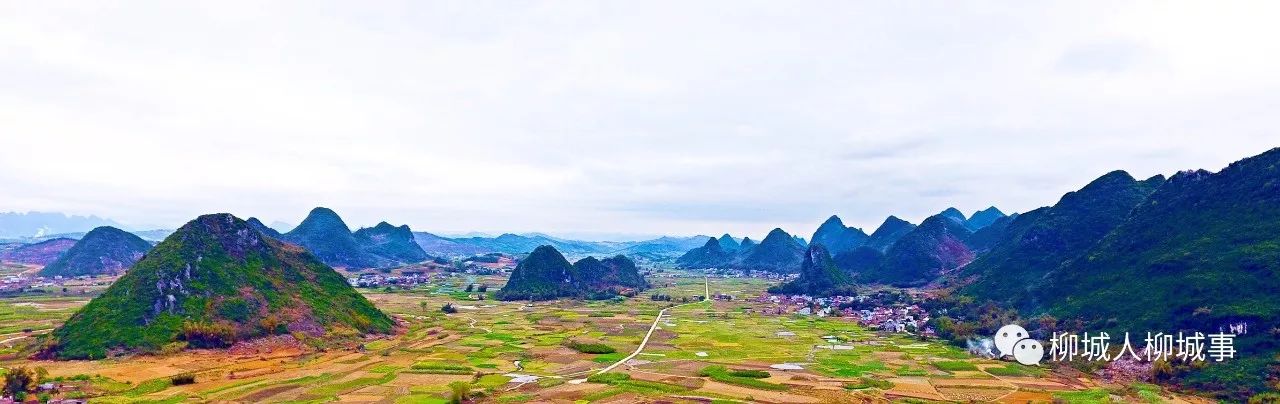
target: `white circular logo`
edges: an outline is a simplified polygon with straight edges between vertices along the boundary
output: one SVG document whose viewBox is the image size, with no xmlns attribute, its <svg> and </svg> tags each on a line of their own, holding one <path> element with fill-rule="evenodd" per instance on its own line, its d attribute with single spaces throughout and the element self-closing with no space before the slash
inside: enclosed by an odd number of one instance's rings
<svg viewBox="0 0 1280 404">
<path fill-rule="evenodd" d="M 1010 324 L 1002 327 L 997 331 L 993 339 L 998 352 L 1001 357 L 1014 354 L 1014 343 L 1029 337 L 1029 333 L 1021 326 L 1014 324 Z"/>
<path fill-rule="evenodd" d="M 1024 365 L 1031 366 L 1038 365 L 1044 355 L 1044 348 L 1038 341 L 1028 338 L 1017 342 L 1015 346 L 1013 355 L 1016 361 Z"/>
<path fill-rule="evenodd" d="M 1017 362 L 1030 366 L 1038 365 L 1044 355 L 1044 347 L 1039 341 L 1032 339 L 1026 329 L 1016 324 L 1009 324 L 1000 328 L 996 333 L 993 339 L 1000 356 L 1012 355 Z"/>
</svg>

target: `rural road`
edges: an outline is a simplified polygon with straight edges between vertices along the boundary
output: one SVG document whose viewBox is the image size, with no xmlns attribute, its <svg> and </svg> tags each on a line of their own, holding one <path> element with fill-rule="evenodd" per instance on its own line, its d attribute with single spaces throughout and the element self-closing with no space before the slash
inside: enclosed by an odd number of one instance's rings
<svg viewBox="0 0 1280 404">
<path fill-rule="evenodd" d="M 606 373 L 612 370 L 630 360 L 642 352 L 656 329 L 660 321 L 668 310 L 679 307 L 700 302 L 691 302 L 662 309 L 652 324 L 646 335 L 634 352 L 609 366 L 595 373 L 600 374 Z M 703 301 L 709 300 L 709 280 L 704 277 L 704 286 L 707 292 Z"/>
</svg>

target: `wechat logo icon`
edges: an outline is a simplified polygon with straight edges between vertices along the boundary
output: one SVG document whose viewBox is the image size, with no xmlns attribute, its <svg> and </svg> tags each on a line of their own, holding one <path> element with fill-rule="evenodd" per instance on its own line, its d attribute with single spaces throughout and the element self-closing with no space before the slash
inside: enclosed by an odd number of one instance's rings
<svg viewBox="0 0 1280 404">
<path fill-rule="evenodd" d="M 993 339 L 996 347 L 1001 357 L 1012 355 L 1017 362 L 1030 366 L 1038 365 L 1044 355 L 1044 347 L 1039 341 L 1033 340 L 1024 328 L 1015 324 L 1010 324 L 1002 327 L 997 331 Z"/>
</svg>

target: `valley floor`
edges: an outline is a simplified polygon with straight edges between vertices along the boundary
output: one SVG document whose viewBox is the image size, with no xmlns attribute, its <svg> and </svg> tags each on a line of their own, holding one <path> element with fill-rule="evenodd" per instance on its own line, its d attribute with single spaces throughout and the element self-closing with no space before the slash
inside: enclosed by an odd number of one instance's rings
<svg viewBox="0 0 1280 404">
<path fill-rule="evenodd" d="M 445 282 L 408 290 L 364 290 L 368 298 L 385 311 L 411 324 L 405 334 L 367 342 L 362 348 L 309 352 L 288 344 L 264 345 L 262 352 L 203 351 L 96 361 L 31 361 L 15 355 L 32 336 L 57 325 L 88 299 L 80 297 L 19 297 L 0 299 L 0 346 L 8 356 L 0 366 L 40 366 L 69 386 L 77 386 L 100 402 L 347 402 L 424 403 L 447 402 L 451 382 L 469 382 L 478 402 L 765 402 L 790 403 L 908 401 L 1085 402 L 1130 401 L 1188 401 L 1147 385 L 1127 386 L 1107 385 L 1067 370 L 1049 370 L 972 357 L 962 350 L 937 341 L 921 341 L 902 334 L 880 334 L 843 319 L 761 314 L 752 297 L 762 294 L 769 281 L 689 276 L 651 279 L 658 287 L 634 298 L 605 301 L 504 302 L 474 299 L 462 285 L 486 282 L 490 295 L 504 279 L 457 275 Z M 680 304 L 679 300 L 707 294 L 733 294 L 736 300 Z M 613 353 L 582 353 L 566 342 L 607 345 Z M 172 375 L 195 374 L 195 383 L 173 386 Z M 649 294 L 671 295 L 675 302 L 650 300 Z M 459 311 L 445 315 L 440 307 L 451 304 Z M 628 360 L 649 333 L 645 348 Z M 593 376 L 616 363 L 607 376 Z M 673 304 L 662 318 L 657 313 Z"/>
</svg>

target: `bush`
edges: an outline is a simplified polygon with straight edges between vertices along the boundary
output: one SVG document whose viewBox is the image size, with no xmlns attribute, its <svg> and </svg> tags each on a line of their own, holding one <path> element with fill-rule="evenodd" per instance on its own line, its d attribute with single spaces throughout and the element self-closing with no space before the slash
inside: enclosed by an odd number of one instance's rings
<svg viewBox="0 0 1280 404">
<path fill-rule="evenodd" d="M 177 386 L 182 385 L 195 384 L 195 374 L 181 374 L 173 376 L 170 380 L 172 385 Z"/>
<path fill-rule="evenodd" d="M 757 379 L 770 377 L 770 373 L 766 371 L 756 370 L 732 370 L 729 374 L 733 376 L 740 377 L 753 378 Z"/>
<path fill-rule="evenodd" d="M 724 383 L 765 390 L 777 391 L 788 390 L 786 386 L 767 382 L 749 377 L 736 376 L 724 366 L 716 365 L 703 368 L 699 373 L 700 376 L 709 377 L 713 380 Z"/>
<path fill-rule="evenodd" d="M 467 399 L 470 395 L 471 387 L 470 383 L 460 381 L 456 381 L 448 384 L 451 393 L 450 402 L 456 404 L 460 403 Z"/>
<path fill-rule="evenodd" d="M 187 321 L 182 324 L 181 336 L 183 340 L 187 341 L 189 346 L 197 348 L 225 348 L 230 346 L 236 341 L 236 337 L 234 328 L 228 324 L 197 322 Z"/>
<path fill-rule="evenodd" d="M 617 351 L 612 347 L 607 345 L 596 343 L 585 343 L 574 341 L 569 341 L 564 345 L 581 353 L 594 354 L 605 354 L 614 353 Z"/>
<path fill-rule="evenodd" d="M 38 372 L 29 368 L 23 367 L 10 368 L 4 375 L 3 393 L 16 397 L 20 395 L 25 396 L 25 393 L 34 389 L 39 384 L 40 376 Z"/>
</svg>

